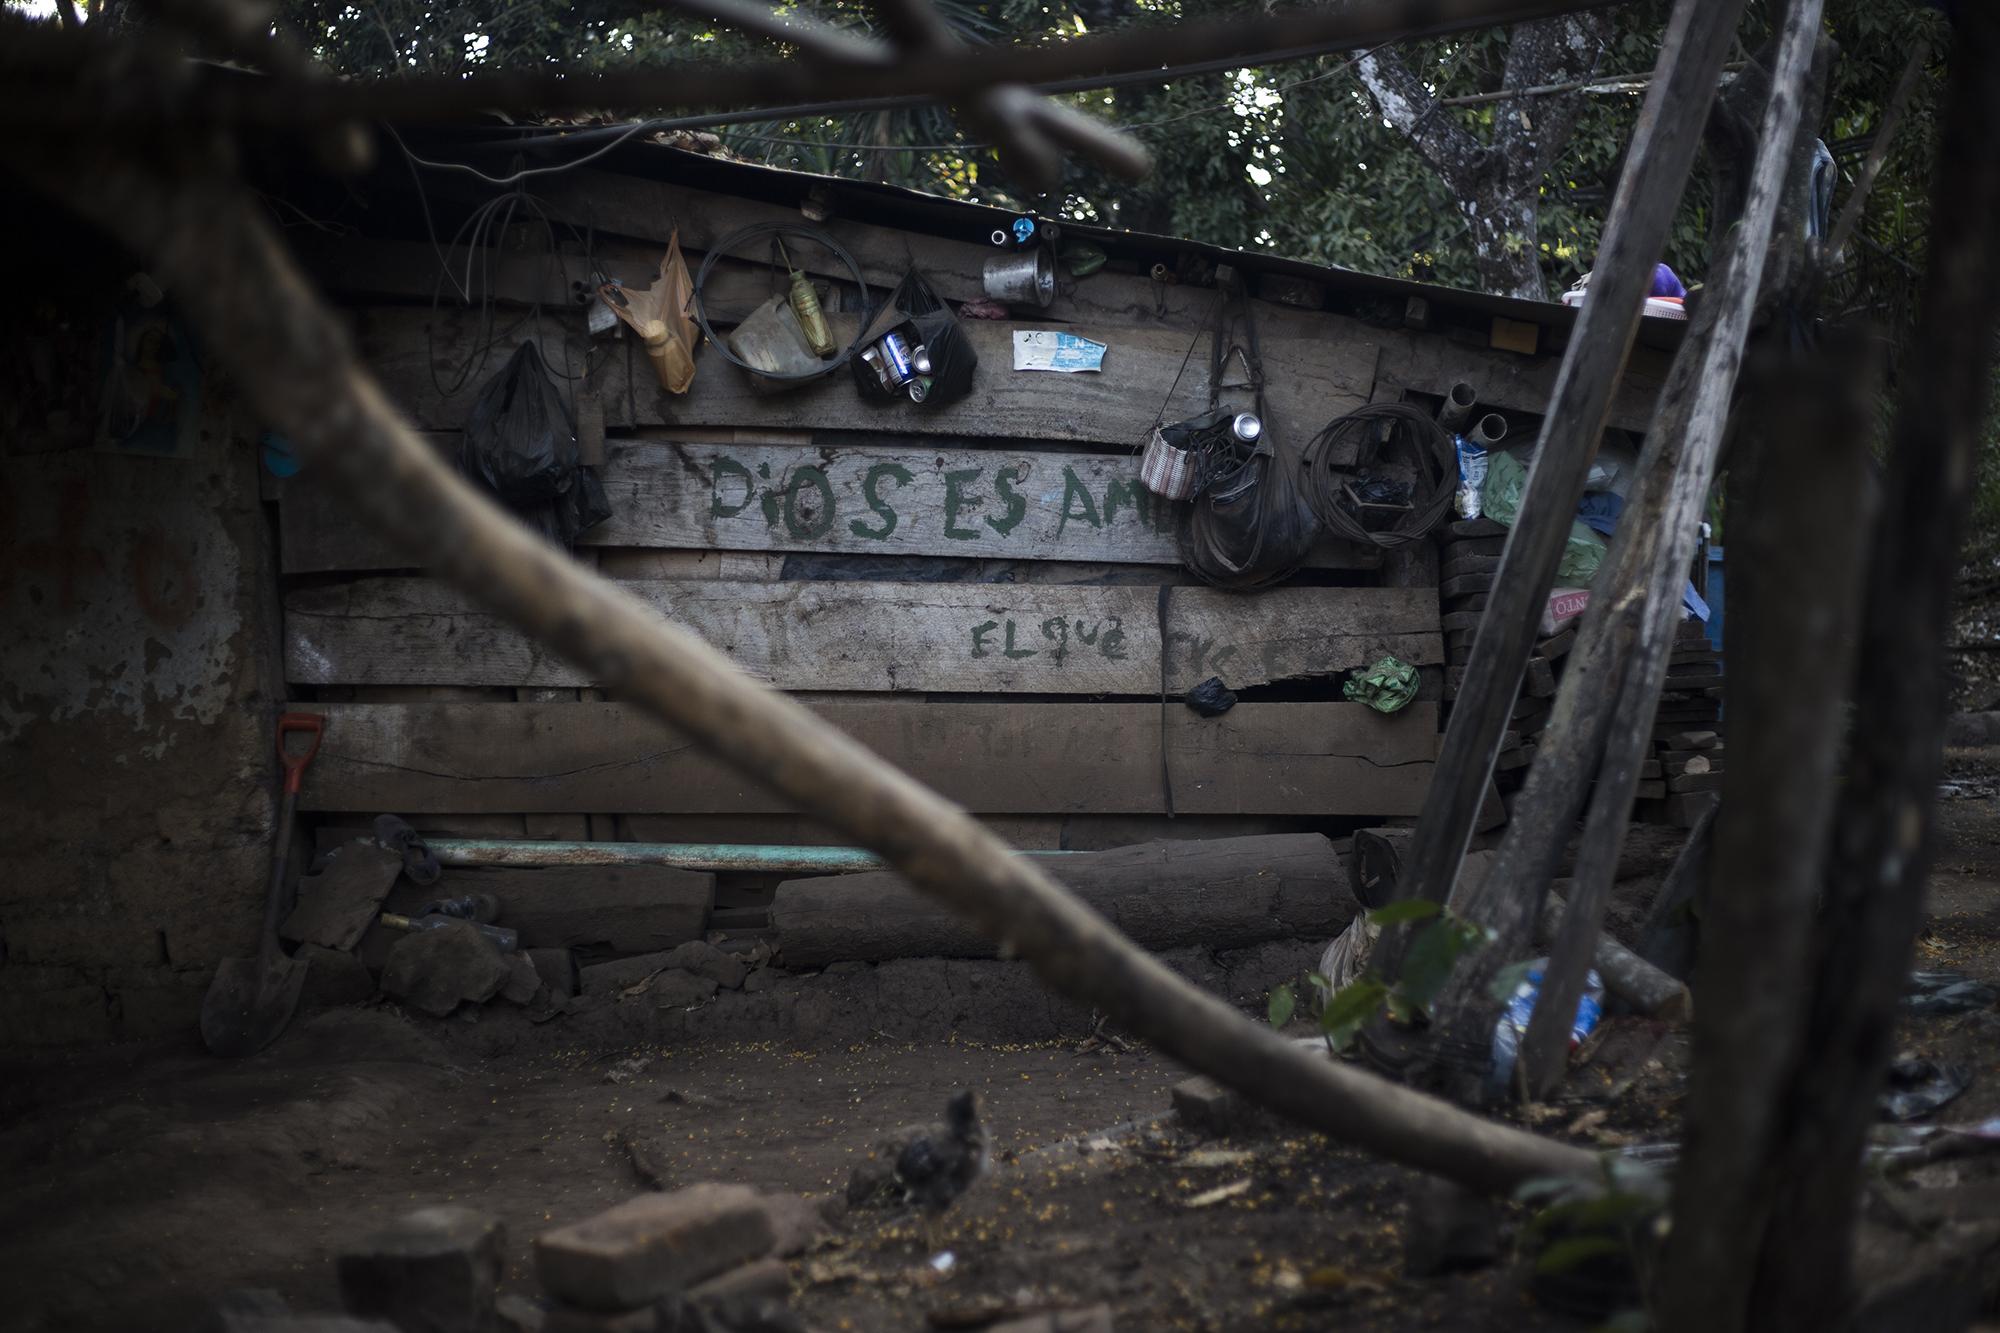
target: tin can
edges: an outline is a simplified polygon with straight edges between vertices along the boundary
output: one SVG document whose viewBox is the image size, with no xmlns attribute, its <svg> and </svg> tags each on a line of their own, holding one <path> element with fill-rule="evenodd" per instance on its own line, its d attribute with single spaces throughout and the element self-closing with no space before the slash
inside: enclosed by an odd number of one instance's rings
<svg viewBox="0 0 2000 1333">
<path fill-rule="evenodd" d="M 1245 412 L 1236 414 L 1231 423 L 1232 432 L 1237 439 L 1245 443 L 1255 443 L 1262 435 L 1262 424 L 1260 418 L 1252 413 Z"/>
<path fill-rule="evenodd" d="M 916 375 L 927 377 L 933 375 L 933 366 L 927 348 L 921 344 L 913 348 L 911 357 L 913 370 Z"/>
<path fill-rule="evenodd" d="M 908 396 L 913 402 L 920 403 L 924 402 L 929 392 L 930 382 L 929 378 L 912 378 L 907 385 Z"/>
<path fill-rule="evenodd" d="M 906 383 L 914 373 L 909 345 L 902 335 L 892 330 L 883 336 L 880 342 L 884 363 L 893 381 L 899 385 Z"/>
<path fill-rule="evenodd" d="M 897 385 L 890 377 L 885 366 L 883 357 L 878 347 L 871 346 L 863 349 L 860 355 L 863 361 L 875 374 L 884 389 L 893 392 Z"/>
</svg>

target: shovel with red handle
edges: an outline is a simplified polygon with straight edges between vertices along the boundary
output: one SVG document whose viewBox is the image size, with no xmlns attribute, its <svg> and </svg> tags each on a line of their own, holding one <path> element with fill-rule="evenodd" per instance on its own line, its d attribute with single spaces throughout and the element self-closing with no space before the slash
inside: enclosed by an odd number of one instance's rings
<svg viewBox="0 0 2000 1333">
<path fill-rule="evenodd" d="M 297 800 L 306 767 L 319 748 L 325 719 L 314 713 L 285 713 L 278 718 L 277 749 L 285 773 L 284 790 L 257 956 L 222 960 L 205 998 L 200 1023 L 203 1040 L 215 1055 L 244 1057 L 262 1049 L 282 1033 L 295 1011 L 309 964 L 286 956 L 279 942 L 278 929 L 283 903 L 284 875 Z M 311 738 L 304 751 L 295 752 L 287 741 L 295 733 Z"/>
</svg>

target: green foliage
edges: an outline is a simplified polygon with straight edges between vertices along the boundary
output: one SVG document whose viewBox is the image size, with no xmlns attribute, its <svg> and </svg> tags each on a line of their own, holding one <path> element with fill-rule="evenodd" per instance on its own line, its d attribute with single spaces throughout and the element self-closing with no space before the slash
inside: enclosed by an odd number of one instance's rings
<svg viewBox="0 0 2000 1333">
<path fill-rule="evenodd" d="M 1296 1008 L 1296 994 L 1291 984 L 1285 983 L 1274 989 L 1269 998 L 1267 1013 L 1268 1021 L 1273 1028 L 1282 1029 L 1291 1021 Z"/>
<path fill-rule="evenodd" d="M 1155 175 L 1137 187 L 1073 162 L 1057 195 L 1036 201 L 1012 189 L 991 150 L 972 141 L 942 107 L 734 126 L 721 132 L 735 150 L 754 161 L 877 180 L 1116 226 L 1464 286 L 1477 285 L 1478 271 L 1459 203 L 1411 146 L 1382 121 L 1345 54 L 1067 97 L 1077 109 L 1127 128 L 1155 153 Z M 786 48 L 674 10 L 607 0 L 282 0 L 279 19 L 322 61 L 346 73 L 453 72 L 565 62 L 586 68 L 664 59 L 737 60 Z M 1643 90 L 1638 85 L 1563 94 L 1582 107 L 1573 137 L 1542 183 L 1536 236 L 1526 237 L 1553 288 L 1566 285 L 1590 266 Z M 1841 300 L 1860 309 L 1907 307 L 1905 266 L 1920 262 L 1941 60 L 1934 59 L 1870 206 L 1856 270 L 1837 286 Z M 1873 130 L 1915 40 L 1929 38 L 1943 51 L 1943 20 L 1901 0 L 1829 0 L 1827 29 L 1841 43 L 1826 134 L 1837 150 Z M 936 0 L 945 21 L 969 41 L 1063 41 L 1116 28 L 1229 15 L 1242 0 Z M 1401 44 L 1400 55 L 1439 99 L 1489 94 L 1500 87 L 1509 39 L 1504 29 Z M 1613 8 L 1603 74 L 1644 73 L 1656 58 L 1668 0 L 1638 0 Z M 1699 170 L 1673 224 L 1665 259 L 1695 278 L 1707 265 L 1707 183 Z M 878 36 L 872 9 L 853 0 L 796 0 L 785 8 L 803 17 Z M 1551 104 L 1543 98 L 1442 107 L 1473 138 L 1489 139 L 1495 116 Z M 1753 47 L 1769 21 L 1770 0 L 1753 0 L 1745 41 Z M 1846 177 L 1858 169 L 1858 153 L 1842 157 Z"/>
<path fill-rule="evenodd" d="M 1363 1026 L 1380 1013 L 1392 994 L 1389 987 L 1373 977 L 1362 977 L 1333 993 L 1322 1010 L 1320 1018 L 1321 1030 L 1329 1044 L 1335 1050 L 1344 1050 Z"/>
</svg>

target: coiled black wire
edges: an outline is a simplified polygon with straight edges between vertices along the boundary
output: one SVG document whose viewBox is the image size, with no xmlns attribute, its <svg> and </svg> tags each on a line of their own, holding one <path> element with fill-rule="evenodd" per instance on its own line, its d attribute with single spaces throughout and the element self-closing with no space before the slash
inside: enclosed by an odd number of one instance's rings
<svg viewBox="0 0 2000 1333">
<path fill-rule="evenodd" d="M 873 317 L 868 286 L 855 259 L 837 240 L 821 229 L 786 223 L 753 223 L 722 238 L 708 249 L 694 279 L 692 296 L 696 322 L 717 353 L 726 361 L 771 382 L 797 382 L 818 379 L 846 364 L 856 353 Z M 782 236 L 803 240 L 823 248 L 846 267 L 861 297 L 864 310 L 855 334 L 846 347 L 814 369 L 798 374 L 781 374 L 754 366 L 737 357 L 710 325 L 704 297 L 705 284 L 718 259 L 747 242 Z"/>
<path fill-rule="evenodd" d="M 1426 536 L 1448 513 L 1458 476 L 1454 439 L 1428 412 L 1408 403 L 1371 404 L 1328 423 L 1308 444 L 1301 455 L 1302 489 L 1312 510 L 1329 532 L 1351 542 L 1393 549 Z M 1354 474 L 1334 461 L 1341 457 L 1364 456 L 1370 439 L 1385 421 L 1389 424 L 1387 438 L 1374 448 L 1376 458 L 1405 463 L 1415 470 L 1419 478 L 1411 510 L 1390 526 L 1373 531 L 1363 526 L 1342 489 Z"/>
</svg>

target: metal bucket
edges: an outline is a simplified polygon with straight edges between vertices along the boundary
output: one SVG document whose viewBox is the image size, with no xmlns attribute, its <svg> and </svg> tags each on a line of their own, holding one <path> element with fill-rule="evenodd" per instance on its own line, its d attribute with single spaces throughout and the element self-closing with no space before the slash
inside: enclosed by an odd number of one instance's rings
<svg viewBox="0 0 2000 1333">
<path fill-rule="evenodd" d="M 1006 304 L 1032 304 L 1045 309 L 1054 301 L 1056 286 L 1053 260 L 1046 247 L 1038 246 L 1030 250 L 993 256 L 984 261 L 983 288 L 987 297 Z"/>
</svg>

